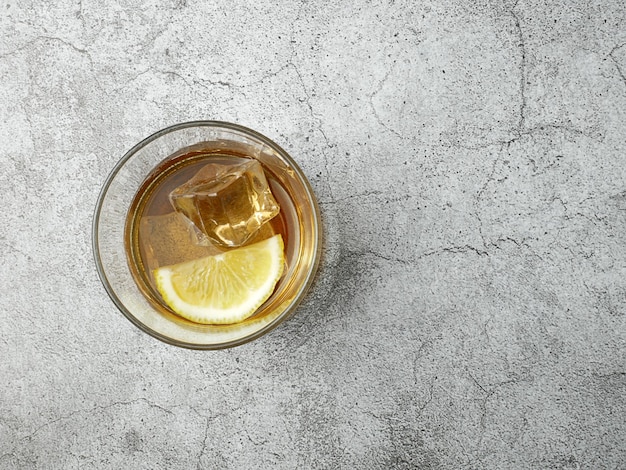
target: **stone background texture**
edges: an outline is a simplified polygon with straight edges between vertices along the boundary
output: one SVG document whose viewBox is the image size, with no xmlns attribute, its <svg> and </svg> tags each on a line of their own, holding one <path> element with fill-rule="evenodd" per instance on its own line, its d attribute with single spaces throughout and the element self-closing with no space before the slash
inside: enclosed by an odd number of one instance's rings
<svg viewBox="0 0 626 470">
<path fill-rule="evenodd" d="M 3 0 L 0 8 L 0 469 L 206 468 L 233 469 L 459 469 L 626 469 L 626 4 L 620 0 L 380 0 L 272 0 Z M 139 331 L 113 306 L 98 277 L 91 248 L 92 216 L 102 184 L 121 156 L 137 142 L 169 124 L 200 119 L 232 121 L 255 129 L 282 145 L 300 164 L 319 198 L 324 224 L 323 261 L 313 289 L 294 316 L 262 339 L 236 348 L 214 352 L 192 351 L 164 344 Z"/>
</svg>

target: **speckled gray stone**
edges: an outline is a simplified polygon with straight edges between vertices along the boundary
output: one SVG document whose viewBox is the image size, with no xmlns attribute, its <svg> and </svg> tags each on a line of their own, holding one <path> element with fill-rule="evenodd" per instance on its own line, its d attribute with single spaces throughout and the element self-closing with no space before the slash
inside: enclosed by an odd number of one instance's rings
<svg viewBox="0 0 626 470">
<path fill-rule="evenodd" d="M 347 1 L 55 1 L 4 0 L 0 6 L 0 468 L 118 469 L 261 468 L 381 469 L 626 468 L 626 4 L 622 1 Z M 324 221 L 324 258 L 314 288 L 293 319 L 251 344 L 218 352 L 191 351 L 166 345 L 138 331 L 112 304 L 98 278 L 91 251 L 91 221 L 101 185 L 120 157 L 138 141 L 169 124 L 198 119 L 229 120 L 255 129 L 279 143 L 299 162 L 319 198 Z"/>
</svg>

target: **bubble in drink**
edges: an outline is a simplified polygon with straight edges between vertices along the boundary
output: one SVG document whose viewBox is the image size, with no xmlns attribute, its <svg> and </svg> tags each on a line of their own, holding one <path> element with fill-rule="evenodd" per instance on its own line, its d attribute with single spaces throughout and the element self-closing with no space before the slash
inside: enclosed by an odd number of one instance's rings
<svg viewBox="0 0 626 470">
<path fill-rule="evenodd" d="M 249 240 L 269 221 L 279 213 L 280 208 L 271 192 L 261 164 L 256 160 L 251 159 L 239 164 L 230 164 L 210 163 L 204 166 L 188 181 L 171 192 L 169 196 L 170 201 L 177 212 L 183 215 L 190 225 L 195 238 L 194 243 L 205 246 L 212 244 L 228 247 L 240 247 Z"/>
</svg>

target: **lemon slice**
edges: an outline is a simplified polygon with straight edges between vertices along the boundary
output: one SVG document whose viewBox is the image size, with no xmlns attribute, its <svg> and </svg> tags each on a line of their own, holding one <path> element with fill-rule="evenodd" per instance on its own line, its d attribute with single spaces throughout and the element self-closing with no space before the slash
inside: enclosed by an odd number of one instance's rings
<svg viewBox="0 0 626 470">
<path fill-rule="evenodd" d="M 157 268 L 153 272 L 157 288 L 165 302 L 174 312 L 191 321 L 206 324 L 226 324 L 239 322 L 249 317 L 269 298 L 282 274 L 284 266 L 284 244 L 280 234 L 257 243 L 228 251 L 223 253 L 169 266 Z"/>
</svg>

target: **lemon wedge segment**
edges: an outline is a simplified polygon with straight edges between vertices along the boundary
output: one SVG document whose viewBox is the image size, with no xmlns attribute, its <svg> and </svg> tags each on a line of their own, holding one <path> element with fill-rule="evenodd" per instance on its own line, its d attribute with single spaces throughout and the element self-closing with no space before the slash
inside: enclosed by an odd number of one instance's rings
<svg viewBox="0 0 626 470">
<path fill-rule="evenodd" d="M 279 234 L 260 242 L 231 250 L 217 255 L 209 256 L 178 264 L 158 268 L 153 271 L 156 286 L 164 301 L 175 313 L 193 322 L 207 324 L 228 324 L 240 322 L 253 314 L 271 295 L 284 270 L 284 246 L 282 238 Z"/>
</svg>

